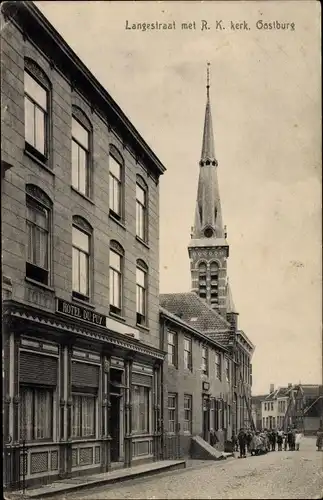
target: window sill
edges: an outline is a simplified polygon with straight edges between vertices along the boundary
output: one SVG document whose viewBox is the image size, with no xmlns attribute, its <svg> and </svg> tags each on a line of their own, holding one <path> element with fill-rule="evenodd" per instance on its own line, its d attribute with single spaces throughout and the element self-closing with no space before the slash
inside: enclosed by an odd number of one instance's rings
<svg viewBox="0 0 323 500">
<path fill-rule="evenodd" d="M 95 306 L 92 304 L 86 301 L 84 301 L 76 297 L 75 298 L 72 294 L 72 301 L 77 303 L 83 306 L 93 309 L 95 309 Z"/>
<path fill-rule="evenodd" d="M 109 218 L 115 222 L 117 224 L 123 229 L 126 230 L 126 227 L 122 220 L 120 220 L 116 217 L 114 216 L 113 211 L 112 213 L 110 209 L 109 214 Z"/>
<path fill-rule="evenodd" d="M 136 240 L 139 242 L 148 249 L 150 249 L 149 244 L 143 240 L 137 235 L 136 236 Z"/>
<path fill-rule="evenodd" d="M 89 197 L 78 190 L 72 186 L 71 185 L 71 190 L 86 200 L 93 205 L 95 205 L 93 201 Z"/>
<path fill-rule="evenodd" d="M 25 155 L 27 156 L 33 161 L 49 172 L 52 176 L 56 176 L 55 175 L 52 169 L 47 166 L 46 163 L 45 163 L 38 158 L 25 147 L 24 152 Z"/>
<path fill-rule="evenodd" d="M 47 439 L 29 440 L 31 441 L 26 440 L 25 442 L 28 447 L 39 446 L 46 446 L 51 445 L 55 442 L 54 440 L 50 438 L 45 438 Z"/>
<path fill-rule="evenodd" d="M 94 442 L 99 440 L 92 435 L 91 436 L 79 437 L 73 437 L 69 438 L 71 439 L 73 443 L 81 443 L 85 441 Z"/>
<path fill-rule="evenodd" d="M 124 317 L 110 311 L 109 314 L 110 317 L 121 322 L 125 322 L 127 320 Z"/>
<path fill-rule="evenodd" d="M 39 287 L 52 292 L 55 292 L 55 289 L 53 287 L 49 286 L 37 281 L 32 279 L 33 278 L 25 277 L 25 281 L 31 284 Z"/>
<path fill-rule="evenodd" d="M 143 325 L 136 323 L 136 326 L 141 329 L 145 331 L 147 333 L 151 332 L 150 331 L 150 328 L 144 325 Z"/>
</svg>

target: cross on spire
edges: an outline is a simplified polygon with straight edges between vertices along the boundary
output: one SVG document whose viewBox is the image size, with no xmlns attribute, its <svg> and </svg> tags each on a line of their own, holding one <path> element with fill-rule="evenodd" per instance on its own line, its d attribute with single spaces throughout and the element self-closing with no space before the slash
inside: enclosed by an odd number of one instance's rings
<svg viewBox="0 0 323 500">
<path fill-rule="evenodd" d="M 210 80 L 210 64 L 208 61 L 207 66 L 207 87 L 206 85 L 207 91 L 207 97 L 209 100 L 209 96 Z"/>
</svg>

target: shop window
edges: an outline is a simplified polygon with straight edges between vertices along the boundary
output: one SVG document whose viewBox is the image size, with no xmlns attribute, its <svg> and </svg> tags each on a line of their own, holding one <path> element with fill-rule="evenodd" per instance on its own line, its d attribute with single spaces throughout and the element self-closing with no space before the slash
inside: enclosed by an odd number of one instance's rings
<svg viewBox="0 0 323 500">
<path fill-rule="evenodd" d="M 95 436 L 96 398 L 94 395 L 82 394 L 73 394 L 72 401 L 72 437 L 76 438 L 91 437 Z"/>
<path fill-rule="evenodd" d="M 20 386 L 20 396 L 21 400 L 20 407 L 20 439 L 28 441 L 47 440 L 51 440 L 53 437 L 53 390 L 36 387 Z"/>
<path fill-rule="evenodd" d="M 150 429 L 149 418 L 150 420 L 150 388 L 144 386 L 132 385 L 132 429 L 133 433 L 138 434 L 145 434 L 149 433 Z"/>
</svg>

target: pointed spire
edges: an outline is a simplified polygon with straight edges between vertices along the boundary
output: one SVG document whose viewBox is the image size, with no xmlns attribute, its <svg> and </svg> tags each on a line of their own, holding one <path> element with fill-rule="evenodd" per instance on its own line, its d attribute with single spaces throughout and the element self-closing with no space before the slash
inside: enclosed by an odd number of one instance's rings
<svg viewBox="0 0 323 500">
<path fill-rule="evenodd" d="M 233 313 L 237 314 L 233 300 L 230 286 L 229 281 L 229 277 L 227 277 L 227 283 L 226 290 L 227 288 L 226 299 L 226 303 L 227 313 Z"/>
<path fill-rule="evenodd" d="M 207 66 L 207 83 L 206 87 L 207 91 L 207 100 L 206 105 L 204 126 L 202 146 L 201 159 L 201 166 L 208 161 L 217 166 L 217 162 L 215 156 L 214 140 L 212 118 L 210 100 L 210 64 L 208 61 Z"/>
</svg>

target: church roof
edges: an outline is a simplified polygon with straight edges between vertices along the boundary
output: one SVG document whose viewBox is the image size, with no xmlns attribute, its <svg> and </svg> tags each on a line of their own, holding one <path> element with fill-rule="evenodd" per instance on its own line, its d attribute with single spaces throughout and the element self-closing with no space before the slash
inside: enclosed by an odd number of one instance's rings
<svg viewBox="0 0 323 500">
<path fill-rule="evenodd" d="M 194 328 L 206 334 L 223 345 L 228 345 L 231 339 L 230 330 L 230 324 L 216 311 L 211 308 L 205 301 L 201 299 L 193 292 L 189 292 L 187 293 L 176 293 L 160 294 L 160 306 L 179 317 Z"/>
</svg>

